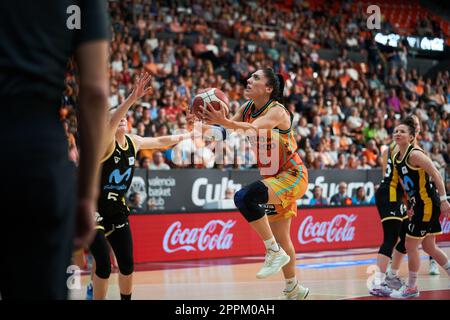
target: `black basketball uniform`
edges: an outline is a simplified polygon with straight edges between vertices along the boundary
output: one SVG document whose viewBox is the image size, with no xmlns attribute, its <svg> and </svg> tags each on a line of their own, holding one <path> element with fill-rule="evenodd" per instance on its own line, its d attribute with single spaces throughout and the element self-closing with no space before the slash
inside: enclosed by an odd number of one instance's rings
<svg viewBox="0 0 450 320">
<path fill-rule="evenodd" d="M 403 183 L 408 199 L 409 207 L 412 208 L 414 213 L 408 225 L 406 232 L 407 236 L 414 238 L 422 239 L 428 235 L 436 235 L 442 233 L 441 226 L 439 221 L 440 211 L 440 200 L 435 186 L 430 180 L 429 176 L 424 169 L 411 166 L 408 162 L 409 156 L 413 150 L 424 151 L 411 145 L 410 145 L 402 159 L 399 159 L 399 152 L 394 157 L 394 162 L 399 176 Z"/>
<path fill-rule="evenodd" d="M 127 146 L 122 149 L 116 140 L 115 147 L 112 153 L 106 157 L 103 163 L 101 175 L 101 190 L 98 202 L 98 211 L 96 215 L 97 229 L 104 229 L 106 237 L 116 229 L 128 224 L 128 217 L 130 213 L 125 201 L 125 196 L 130 186 L 134 172 L 136 149 L 131 138 L 126 135 Z"/>
<path fill-rule="evenodd" d="M 402 203 L 403 188 L 399 182 L 399 176 L 397 170 L 393 162 L 393 151 L 396 145 L 393 141 L 388 148 L 387 161 L 385 174 L 379 188 L 375 194 L 376 205 L 382 222 L 389 220 L 402 220 L 407 219 L 406 210 L 405 206 Z"/>
</svg>

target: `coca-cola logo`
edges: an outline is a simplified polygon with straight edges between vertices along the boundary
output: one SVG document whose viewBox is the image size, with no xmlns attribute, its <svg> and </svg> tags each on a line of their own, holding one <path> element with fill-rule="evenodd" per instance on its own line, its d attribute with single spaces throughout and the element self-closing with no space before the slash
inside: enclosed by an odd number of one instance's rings
<svg viewBox="0 0 450 320">
<path fill-rule="evenodd" d="M 315 222 L 313 216 L 309 215 L 302 222 L 298 231 L 298 241 L 302 244 L 307 244 L 312 242 L 321 243 L 327 242 L 328 243 L 353 241 L 355 234 L 355 228 L 352 224 L 357 219 L 357 215 L 337 214 L 331 221 Z"/>
<path fill-rule="evenodd" d="M 165 233 L 163 241 L 163 248 L 166 253 L 171 253 L 183 250 L 188 252 L 191 251 L 202 251 L 225 250 L 230 249 L 233 243 L 233 234 L 229 232 L 236 223 L 235 219 L 226 221 L 220 220 L 210 220 L 205 226 L 196 228 L 186 228 L 182 227 L 182 223 L 179 221 L 172 223 Z"/>
<path fill-rule="evenodd" d="M 445 217 L 444 217 L 441 223 L 441 227 L 443 234 L 450 234 L 450 220 L 449 220 Z"/>
</svg>

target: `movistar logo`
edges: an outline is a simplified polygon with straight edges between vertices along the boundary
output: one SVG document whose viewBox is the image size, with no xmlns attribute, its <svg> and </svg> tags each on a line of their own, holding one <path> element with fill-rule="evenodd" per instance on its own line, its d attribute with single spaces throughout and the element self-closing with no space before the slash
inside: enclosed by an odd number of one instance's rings
<svg viewBox="0 0 450 320">
<path fill-rule="evenodd" d="M 116 169 L 110 174 L 109 179 L 109 183 L 113 183 L 118 184 L 122 182 L 125 178 L 125 181 L 127 181 L 130 179 L 131 175 L 131 168 L 129 168 L 122 174 L 121 174 L 119 169 Z"/>
</svg>

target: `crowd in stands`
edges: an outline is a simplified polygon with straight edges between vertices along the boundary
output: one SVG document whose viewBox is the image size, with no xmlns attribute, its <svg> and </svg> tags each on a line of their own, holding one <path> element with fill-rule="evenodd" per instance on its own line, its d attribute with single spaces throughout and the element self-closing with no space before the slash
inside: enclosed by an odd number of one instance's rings
<svg viewBox="0 0 450 320">
<path fill-rule="evenodd" d="M 348 193 L 347 187 L 347 183 L 343 181 L 339 183 L 337 194 L 331 195 L 329 199 L 323 195 L 323 191 L 322 186 L 316 185 L 313 190 L 313 197 L 307 202 L 302 205 L 318 206 L 335 206 L 358 205 L 369 205 L 375 204 L 375 197 L 373 196 L 369 198 L 366 194 L 366 189 L 362 186 L 358 187 L 355 192 L 354 196 L 350 197 Z M 374 187 L 378 188 L 379 184 Z"/>
<path fill-rule="evenodd" d="M 170 134 L 187 127 L 185 113 L 198 90 L 209 87 L 218 87 L 229 97 L 232 114 L 245 100 L 243 93 L 247 78 L 255 71 L 264 67 L 271 67 L 285 78 L 284 104 L 294 115 L 294 128 L 300 155 L 309 168 L 369 169 L 380 166 L 380 155 L 385 145 L 390 142 L 393 129 L 406 114 L 415 113 L 423 124 L 419 141 L 439 168 L 446 168 L 450 162 L 450 75 L 448 70 L 440 72 L 432 79 L 426 78 L 408 65 L 408 48 L 400 43 L 399 49 L 384 53 L 373 39 L 373 34 L 366 28 L 365 11 L 353 15 L 344 4 L 340 13 L 333 15 L 324 8 L 309 9 L 307 1 L 293 1 L 291 9 L 278 10 L 277 3 L 270 1 L 205 0 L 177 1 L 135 0 L 131 1 L 109 1 L 112 39 L 110 47 L 110 108 L 120 104 L 131 91 L 134 77 L 143 70 L 150 72 L 155 93 L 142 99 L 127 115 L 129 132 L 144 136 L 158 136 Z M 180 148 L 182 162 L 174 162 L 172 150 L 142 150 L 135 165 L 150 169 L 167 169 L 181 167 L 244 169 L 254 167 L 255 158 L 243 137 L 231 135 L 224 147 L 225 160 L 219 164 L 212 150 L 216 143 L 202 140 L 183 142 Z M 66 86 L 61 114 L 69 136 L 72 157 L 76 159 L 76 123 L 75 108 L 77 101 L 76 67 L 70 63 L 66 75 Z M 334 60 L 324 60 L 319 53 L 321 47 L 339 50 L 339 57 Z M 348 57 L 350 51 L 359 51 L 367 61 L 358 63 Z M 439 27 L 427 21 L 430 34 L 440 35 Z M 198 161 L 192 163 L 193 154 Z"/>
</svg>

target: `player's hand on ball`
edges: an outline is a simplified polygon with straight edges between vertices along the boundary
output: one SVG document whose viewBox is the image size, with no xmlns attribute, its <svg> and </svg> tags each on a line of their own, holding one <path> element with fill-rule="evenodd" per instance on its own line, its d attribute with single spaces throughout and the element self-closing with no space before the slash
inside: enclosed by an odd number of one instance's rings
<svg viewBox="0 0 450 320">
<path fill-rule="evenodd" d="M 225 108 L 223 107 L 218 110 L 214 109 L 214 108 L 210 103 L 206 102 L 206 107 L 202 112 L 202 116 L 204 121 L 205 121 L 209 124 L 223 124 L 226 119 L 226 115 Z M 222 106 L 222 101 L 221 104 Z"/>
</svg>

